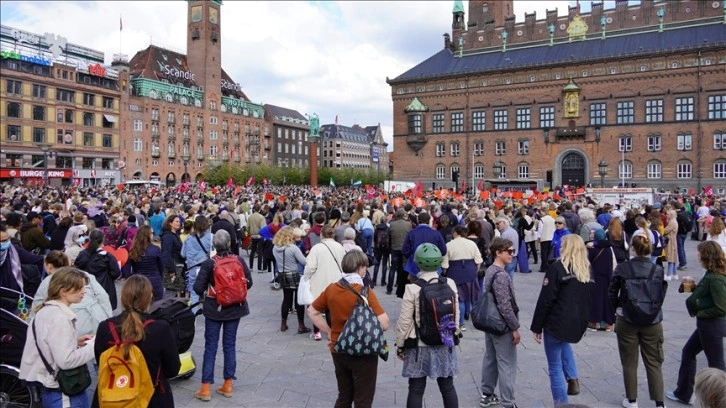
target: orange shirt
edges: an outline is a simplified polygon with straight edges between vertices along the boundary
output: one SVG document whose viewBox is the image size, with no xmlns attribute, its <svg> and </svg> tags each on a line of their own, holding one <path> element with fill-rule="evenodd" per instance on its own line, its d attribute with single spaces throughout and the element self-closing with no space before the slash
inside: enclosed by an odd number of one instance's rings
<svg viewBox="0 0 726 408">
<path fill-rule="evenodd" d="M 310 305 L 315 309 L 323 313 L 329 313 L 331 323 L 332 323 L 330 336 L 331 340 L 330 348 L 332 353 L 332 348 L 344 326 L 359 297 L 337 283 L 334 283 L 327 286 L 318 298 Z M 376 296 L 374 291 L 369 288 L 368 295 L 368 302 L 375 315 L 378 316 L 385 313 Z M 359 293 L 362 289 L 362 285 L 354 284 L 350 286 Z"/>
</svg>

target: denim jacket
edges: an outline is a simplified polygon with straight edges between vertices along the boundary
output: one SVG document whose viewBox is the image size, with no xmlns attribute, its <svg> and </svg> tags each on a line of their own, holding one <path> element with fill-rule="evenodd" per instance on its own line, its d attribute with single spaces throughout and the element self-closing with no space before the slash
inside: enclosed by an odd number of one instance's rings
<svg viewBox="0 0 726 408">
<path fill-rule="evenodd" d="M 199 266 L 206 260 L 209 259 L 212 247 L 212 233 L 208 230 L 198 239 L 201 241 L 203 248 L 200 246 L 195 234 L 189 235 L 183 244 L 181 254 L 184 257 L 187 269 L 191 269 L 192 267 Z"/>
</svg>

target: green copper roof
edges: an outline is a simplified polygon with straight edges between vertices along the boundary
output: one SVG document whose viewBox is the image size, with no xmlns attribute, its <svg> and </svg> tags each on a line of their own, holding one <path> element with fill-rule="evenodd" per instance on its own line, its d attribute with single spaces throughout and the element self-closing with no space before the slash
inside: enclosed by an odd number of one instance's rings
<svg viewBox="0 0 726 408">
<path fill-rule="evenodd" d="M 454 3 L 454 5 L 452 13 L 456 13 L 458 12 L 465 13 L 465 12 L 462 0 L 455 0 Z"/>
<path fill-rule="evenodd" d="M 417 97 L 414 97 L 413 101 L 405 108 L 405 112 L 424 112 L 428 111 L 428 107 L 426 106 L 422 103 L 420 101 Z"/>
<path fill-rule="evenodd" d="M 580 90 L 580 89 L 574 82 L 572 78 L 570 78 L 570 80 L 568 84 L 563 88 L 563 91 L 571 91 Z"/>
</svg>

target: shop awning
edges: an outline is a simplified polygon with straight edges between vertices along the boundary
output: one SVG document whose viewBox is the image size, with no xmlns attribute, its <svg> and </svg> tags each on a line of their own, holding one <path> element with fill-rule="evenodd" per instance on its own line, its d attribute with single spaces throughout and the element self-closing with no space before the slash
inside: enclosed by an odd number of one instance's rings
<svg viewBox="0 0 726 408">
<path fill-rule="evenodd" d="M 107 119 L 105 120 L 112 123 L 116 123 L 117 121 L 116 117 L 112 115 L 104 114 L 104 118 Z"/>
</svg>

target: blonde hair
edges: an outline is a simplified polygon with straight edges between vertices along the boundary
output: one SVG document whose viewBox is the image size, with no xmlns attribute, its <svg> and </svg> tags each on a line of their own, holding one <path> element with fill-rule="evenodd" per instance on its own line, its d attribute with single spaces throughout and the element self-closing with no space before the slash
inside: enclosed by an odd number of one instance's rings
<svg viewBox="0 0 726 408">
<path fill-rule="evenodd" d="M 294 243 L 294 237 L 293 228 L 289 226 L 285 226 L 278 231 L 273 238 L 272 242 L 276 246 L 285 246 L 290 245 Z"/>
<path fill-rule="evenodd" d="M 695 378 L 695 406 L 699 408 L 717 408 L 722 406 L 724 400 L 726 400 L 726 373 L 717 368 L 704 368 L 698 372 Z"/>
<path fill-rule="evenodd" d="M 590 281 L 590 265 L 586 248 L 583 239 L 578 235 L 574 234 L 570 234 L 562 238 L 560 262 L 561 261 L 567 273 L 573 273 L 579 282 L 585 283 Z"/>
</svg>

